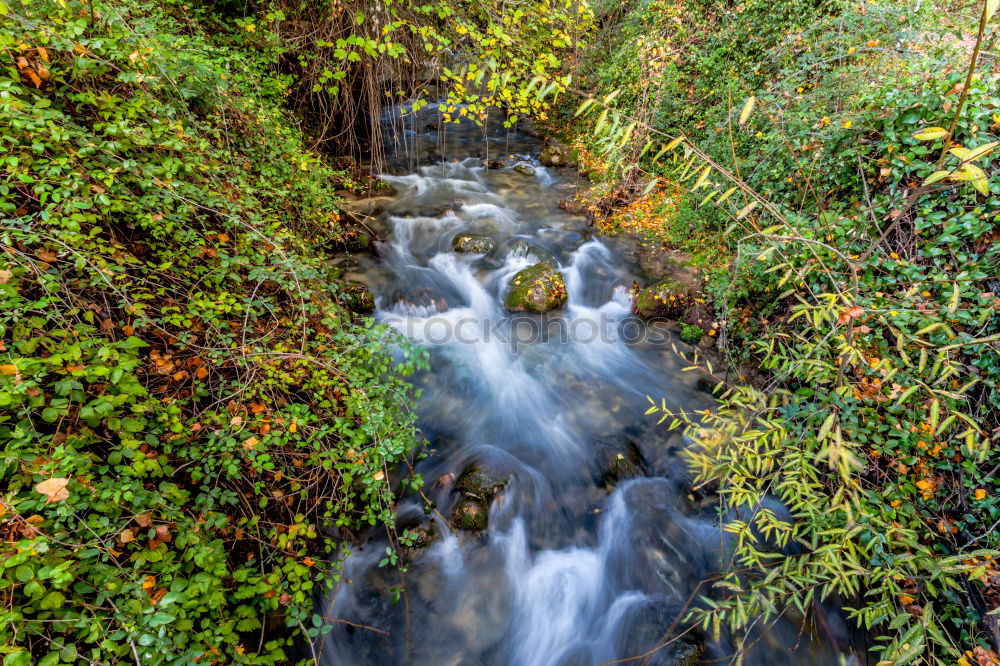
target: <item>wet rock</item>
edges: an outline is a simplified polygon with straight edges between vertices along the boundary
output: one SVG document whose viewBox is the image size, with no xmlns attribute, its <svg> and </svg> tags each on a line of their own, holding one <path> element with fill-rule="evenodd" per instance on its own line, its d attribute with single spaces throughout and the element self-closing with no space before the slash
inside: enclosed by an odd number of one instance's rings
<svg viewBox="0 0 1000 666">
<path fill-rule="evenodd" d="M 681 327 L 680 334 L 679 336 L 681 341 L 687 344 L 696 344 L 701 340 L 705 333 L 703 329 L 696 325 L 690 325 L 686 324 Z"/>
<path fill-rule="evenodd" d="M 457 252 L 470 253 L 485 254 L 493 250 L 495 243 L 490 237 L 473 234 L 463 233 L 458 235 L 453 239 L 452 244 L 453 249 Z"/>
<path fill-rule="evenodd" d="M 538 263 L 517 273 L 512 279 L 509 291 L 505 299 L 505 305 L 508 310 L 514 312 L 547 312 L 564 304 L 567 298 L 566 287 L 561 273 L 550 263 Z"/>
<path fill-rule="evenodd" d="M 587 208 L 585 203 L 571 199 L 563 199 L 558 202 L 558 207 L 562 210 L 572 215 L 583 215 L 587 213 Z"/>
<path fill-rule="evenodd" d="M 490 503 L 507 484 L 510 477 L 510 472 L 488 462 L 474 462 L 463 469 L 456 482 L 456 490 L 466 497 L 475 498 Z"/>
<path fill-rule="evenodd" d="M 602 440 L 598 442 L 596 455 L 598 463 L 598 481 L 607 487 L 612 487 L 622 480 L 644 475 L 646 466 L 645 461 L 637 445 L 632 440 L 625 438 L 617 440 Z"/>
<path fill-rule="evenodd" d="M 406 291 L 397 295 L 393 300 L 394 303 L 401 303 L 410 307 L 432 307 L 438 311 L 442 312 L 448 309 L 449 305 L 446 298 L 442 295 L 435 292 L 428 288 L 422 288 L 414 290 Z"/>
<path fill-rule="evenodd" d="M 455 483 L 455 488 L 461 495 L 452 512 L 452 523 L 460 529 L 480 531 L 488 526 L 488 507 L 508 482 L 510 477 L 509 472 L 489 462 L 474 462 L 464 468 Z"/>
<path fill-rule="evenodd" d="M 514 255 L 527 257 L 532 256 L 542 263 L 547 263 L 556 266 L 558 262 L 553 254 L 543 248 L 529 243 L 523 240 L 519 239 L 512 242 L 509 248 L 509 253 Z"/>
<path fill-rule="evenodd" d="M 497 170 L 506 168 L 505 162 L 498 160 L 485 160 L 482 164 L 483 168 L 490 170 Z"/>
<path fill-rule="evenodd" d="M 408 545 L 406 545 L 406 554 L 408 558 L 412 559 L 418 552 L 431 544 L 437 537 L 437 533 L 432 524 L 427 526 L 420 526 L 407 528 L 406 532 L 408 532 L 410 537 Z"/>
<path fill-rule="evenodd" d="M 372 312 L 375 308 L 375 299 L 371 292 L 365 285 L 359 284 L 349 284 L 344 290 L 342 300 L 343 304 L 351 311 L 360 314 L 367 314 Z"/>
<path fill-rule="evenodd" d="M 696 637 L 697 631 L 690 631 L 682 636 L 680 635 L 687 628 L 684 624 L 677 621 L 685 610 L 666 599 L 659 598 L 651 601 L 636 611 L 631 619 L 626 644 L 633 646 L 641 646 L 645 650 L 655 650 L 646 663 L 657 666 L 697 666 L 704 651 L 704 644 Z M 660 648 L 665 638 L 672 639 Z M 664 635 L 673 628 L 670 636 Z"/>
<path fill-rule="evenodd" d="M 467 497 L 463 497 L 458 500 L 453 510 L 452 517 L 452 524 L 459 529 L 475 531 L 482 531 L 488 526 L 488 512 L 487 505 L 480 500 Z"/>
<path fill-rule="evenodd" d="M 550 142 L 542 151 L 539 158 L 540 162 L 545 166 L 550 167 L 572 166 L 579 158 L 578 152 L 558 143 Z"/>
<path fill-rule="evenodd" d="M 696 382 L 696 389 L 700 391 L 715 395 L 715 389 L 717 382 L 707 377 L 699 377 Z"/>
<path fill-rule="evenodd" d="M 526 176 L 533 176 L 537 173 L 534 167 L 528 164 L 519 164 L 514 167 L 514 170 Z"/>
<path fill-rule="evenodd" d="M 705 335 L 700 339 L 698 343 L 698 347 L 704 350 L 710 349 L 714 347 L 717 339 L 716 336 L 710 335 Z"/>
<path fill-rule="evenodd" d="M 642 289 L 635 298 L 634 311 L 638 316 L 649 319 L 650 318 L 661 317 L 675 319 L 681 317 L 691 301 L 687 287 L 679 281 L 667 279 Z"/>
</svg>

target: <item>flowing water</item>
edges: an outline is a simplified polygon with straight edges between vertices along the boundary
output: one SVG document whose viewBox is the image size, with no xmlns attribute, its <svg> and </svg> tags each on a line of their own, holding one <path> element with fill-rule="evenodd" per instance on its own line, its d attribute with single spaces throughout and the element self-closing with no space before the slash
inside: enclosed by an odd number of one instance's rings
<svg viewBox="0 0 1000 666">
<path fill-rule="evenodd" d="M 645 331 L 630 315 L 629 287 L 642 278 L 628 243 L 595 237 L 583 218 L 562 212 L 557 204 L 578 185 L 575 171 L 543 168 L 536 159 L 542 145 L 534 138 L 498 127 L 426 125 L 426 117 L 397 118 L 390 146 L 387 180 L 396 190 L 376 219 L 386 239 L 379 257 L 351 257 L 345 267 L 375 292 L 378 318 L 431 351 L 431 369 L 414 380 L 420 389 L 419 422 L 433 452 L 416 469 L 427 478 L 425 493 L 438 508 L 428 516 L 420 496 L 405 497 L 399 507 L 399 526 L 422 526 L 434 535 L 430 544 L 407 554 L 408 572 L 378 566 L 387 542 L 375 536 L 353 551 L 334 597 L 323 601 L 323 615 L 339 620 L 316 648 L 324 664 L 504 664 L 517 665 L 596 664 L 642 655 L 681 632 L 667 633 L 725 556 L 726 540 L 713 521 L 713 508 L 700 506 L 687 488 L 677 452 L 686 443 L 645 417 L 649 395 L 673 408 L 706 409 L 712 397 L 696 388 L 697 377 L 669 347 L 677 331 L 665 322 Z M 489 527 L 482 532 L 452 531 L 444 521 L 458 498 L 454 481 L 469 463 L 485 461 L 511 478 L 489 508 Z M 502 304 L 511 276 L 541 259 L 557 262 L 567 284 L 568 304 L 549 315 L 511 315 Z M 756 631 L 746 664 L 836 663 L 831 652 L 785 621 Z M 733 646 L 691 633 L 632 663 L 674 664 L 704 645 L 703 661 L 728 660 Z M 469 232 L 491 237 L 496 247 L 484 255 L 452 251 L 454 235 Z M 613 479 L 603 469 L 623 459 L 635 464 L 640 478 Z M 484 169 L 485 160 L 504 159 L 505 168 Z"/>
</svg>

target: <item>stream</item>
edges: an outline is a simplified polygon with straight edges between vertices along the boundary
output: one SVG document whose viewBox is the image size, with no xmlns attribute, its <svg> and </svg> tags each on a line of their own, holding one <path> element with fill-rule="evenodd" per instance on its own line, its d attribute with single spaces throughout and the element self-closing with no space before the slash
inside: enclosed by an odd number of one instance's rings
<svg viewBox="0 0 1000 666">
<path fill-rule="evenodd" d="M 416 410 L 431 453 L 416 466 L 427 481 L 423 493 L 437 505 L 428 515 L 420 495 L 406 494 L 398 506 L 399 528 L 420 528 L 428 543 L 406 551 L 405 594 L 399 569 L 379 566 L 388 542 L 375 532 L 346 559 L 343 579 L 332 597 L 321 601 L 321 614 L 337 620 L 315 648 L 324 664 L 476 664 L 530 666 L 601 664 L 637 656 L 626 663 L 677 665 L 731 661 L 734 645 L 673 625 L 710 585 L 700 583 L 718 571 L 726 556 L 728 538 L 717 526 L 715 502 L 692 495 L 679 453 L 686 441 L 645 414 L 649 396 L 673 409 L 704 410 L 714 402 L 672 349 L 694 351 L 678 340 L 676 324 L 663 321 L 648 327 L 631 315 L 629 290 L 634 281 L 645 284 L 631 241 L 595 236 L 583 217 L 565 213 L 557 204 L 579 186 L 576 170 L 543 167 L 539 162 L 540 140 L 495 123 L 438 126 L 433 106 L 419 115 L 386 110 L 388 181 L 396 192 L 379 203 L 375 224 L 385 238 L 378 256 L 352 255 L 341 264 L 348 277 L 365 283 L 376 297 L 376 318 L 430 351 L 430 369 L 412 379 L 422 394 Z M 822 632 L 783 620 L 752 631 L 744 664 L 838 664 L 836 651 L 817 638 Z M 503 304 L 513 274 L 542 260 L 557 263 L 566 283 L 567 304 L 547 314 L 512 314 Z M 487 528 L 455 531 L 446 523 L 459 500 L 462 472 L 476 463 L 507 481 L 489 502 Z M 484 253 L 454 252 L 451 242 L 459 232 L 488 236 L 495 247 Z M 503 168 L 485 168 L 483 160 L 503 160 Z M 833 632 L 842 631 L 835 616 L 827 616 Z"/>
</svg>

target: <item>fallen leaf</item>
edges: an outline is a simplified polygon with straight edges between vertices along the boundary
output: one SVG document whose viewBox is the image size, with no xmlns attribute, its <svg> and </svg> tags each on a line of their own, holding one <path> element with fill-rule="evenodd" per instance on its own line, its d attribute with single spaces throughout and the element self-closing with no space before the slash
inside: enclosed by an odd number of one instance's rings
<svg viewBox="0 0 1000 666">
<path fill-rule="evenodd" d="M 14 375 L 18 374 L 18 370 L 16 366 L 12 364 L 5 364 L 0 366 L 0 375 Z"/>
<path fill-rule="evenodd" d="M 131 529 L 124 529 L 120 535 L 119 540 L 122 544 L 126 544 L 132 542 L 136 540 L 135 536 Z"/>
<path fill-rule="evenodd" d="M 69 496 L 69 492 L 66 487 L 69 481 L 69 478 L 53 477 L 36 484 L 35 489 L 39 493 L 47 496 L 46 504 L 67 499 Z"/>
<path fill-rule="evenodd" d="M 154 576 L 150 575 L 145 577 L 141 585 L 142 589 L 146 590 L 154 588 L 156 584 L 156 577 Z"/>
<path fill-rule="evenodd" d="M 10 270 L 0 270 L 0 284 L 5 284 L 9 281 L 13 274 Z"/>
</svg>

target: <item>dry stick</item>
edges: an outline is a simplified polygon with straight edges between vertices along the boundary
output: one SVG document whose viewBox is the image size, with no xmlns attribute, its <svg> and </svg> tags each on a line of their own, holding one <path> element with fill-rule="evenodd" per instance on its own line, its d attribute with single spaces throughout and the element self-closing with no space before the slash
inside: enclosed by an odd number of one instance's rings
<svg viewBox="0 0 1000 666">
<path fill-rule="evenodd" d="M 937 167 L 939 171 L 951 146 L 953 136 L 969 91 L 976 67 L 988 17 L 987 13 L 989 0 L 984 0 L 983 6 L 980 18 L 977 37 L 963 89 L 954 115 L 944 141 Z"/>
</svg>

